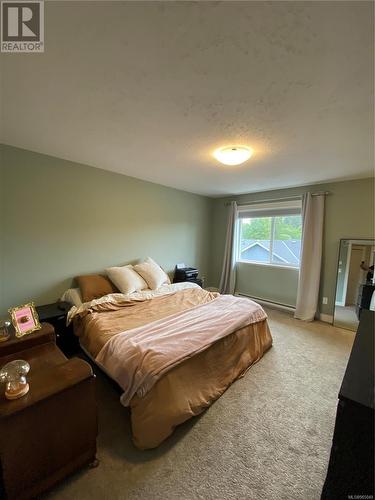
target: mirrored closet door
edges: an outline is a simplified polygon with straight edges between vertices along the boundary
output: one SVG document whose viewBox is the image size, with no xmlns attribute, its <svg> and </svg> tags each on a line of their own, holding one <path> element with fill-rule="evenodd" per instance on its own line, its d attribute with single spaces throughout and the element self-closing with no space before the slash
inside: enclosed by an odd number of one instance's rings
<svg viewBox="0 0 375 500">
<path fill-rule="evenodd" d="M 337 272 L 337 279 L 335 303 L 334 318 L 334 325 L 341 328 L 356 331 L 361 313 L 362 309 L 373 309 L 375 305 L 374 263 L 375 259 L 375 240 L 347 239 L 341 239 L 340 244 Z"/>
</svg>

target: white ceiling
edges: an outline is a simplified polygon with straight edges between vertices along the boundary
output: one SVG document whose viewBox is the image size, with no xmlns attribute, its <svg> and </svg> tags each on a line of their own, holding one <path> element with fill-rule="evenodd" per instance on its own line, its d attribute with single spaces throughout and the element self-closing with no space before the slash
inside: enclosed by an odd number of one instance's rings
<svg viewBox="0 0 375 500">
<path fill-rule="evenodd" d="M 2 54 L 2 141 L 8 144 L 106 169 L 189 191 L 214 196 L 256 191 L 371 175 L 373 166 L 372 126 L 373 108 L 373 2 L 292 2 L 58 2 L 47 2 L 45 16 L 46 50 L 44 54 Z M 247 144 L 256 150 L 253 156 L 244 166 L 221 167 L 211 155 L 216 147 L 233 143 Z"/>
</svg>

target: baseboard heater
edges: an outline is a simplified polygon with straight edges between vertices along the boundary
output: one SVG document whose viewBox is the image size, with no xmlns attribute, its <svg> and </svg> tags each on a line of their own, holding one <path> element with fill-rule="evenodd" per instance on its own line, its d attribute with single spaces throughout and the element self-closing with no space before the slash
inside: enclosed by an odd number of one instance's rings
<svg viewBox="0 0 375 500">
<path fill-rule="evenodd" d="M 235 295 L 240 296 L 246 297 L 258 302 L 262 305 L 268 306 L 272 308 L 281 310 L 293 313 L 295 312 L 295 306 L 288 305 L 270 301 L 260 298 L 240 293 L 235 293 Z M 333 324 L 333 317 L 334 316 L 322 313 L 318 313 L 317 318 L 321 321 L 326 323 Z"/>
<path fill-rule="evenodd" d="M 283 304 L 271 301 L 258 297 L 256 297 L 241 293 L 236 293 L 236 295 L 246 297 L 256 301 L 263 305 L 265 305 L 273 308 L 282 310 L 287 311 L 293 313 L 295 312 L 295 306 L 287 305 L 288 304 Z"/>
</svg>

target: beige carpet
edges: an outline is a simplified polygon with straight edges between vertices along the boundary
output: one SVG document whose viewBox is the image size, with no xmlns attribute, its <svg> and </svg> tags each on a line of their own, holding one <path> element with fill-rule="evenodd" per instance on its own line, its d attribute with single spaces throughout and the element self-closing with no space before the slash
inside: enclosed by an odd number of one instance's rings
<svg viewBox="0 0 375 500">
<path fill-rule="evenodd" d="M 356 331 L 358 327 L 359 321 L 356 312 L 355 306 L 337 306 L 336 304 L 335 309 L 334 322 L 336 327 L 342 328 L 354 331 Z"/>
<path fill-rule="evenodd" d="M 98 376 L 99 429 L 98 449 L 99 467 L 91 470 L 85 469 L 55 488 L 47 497 L 53 499 L 138 499 L 183 500 L 204 499 L 237 500 L 248 499 L 315 500 L 319 499 L 326 472 L 334 423 L 338 392 L 354 336 L 351 332 L 339 329 L 317 322 L 308 324 L 295 320 L 289 314 L 269 310 L 270 324 L 275 344 L 259 363 L 251 368 L 244 378 L 234 383 L 222 397 L 202 415 L 179 427 L 171 438 L 156 450 L 141 452 L 131 445 L 128 412 L 119 405 L 117 391 L 102 375 Z"/>
</svg>

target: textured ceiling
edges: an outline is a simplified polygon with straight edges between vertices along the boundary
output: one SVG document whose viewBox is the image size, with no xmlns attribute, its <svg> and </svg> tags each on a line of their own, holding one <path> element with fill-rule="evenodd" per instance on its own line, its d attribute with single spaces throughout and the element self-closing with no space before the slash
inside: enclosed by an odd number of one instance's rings
<svg viewBox="0 0 375 500">
<path fill-rule="evenodd" d="M 47 2 L 45 17 L 45 54 L 2 54 L 2 141 L 8 144 L 118 172 L 185 190 L 214 196 L 255 191 L 371 175 L 373 164 L 372 126 L 373 110 L 373 2 L 285 2 Z M 245 143 L 256 151 L 245 165 L 237 167 L 221 167 L 212 156 L 214 148 L 233 143 Z"/>
</svg>

